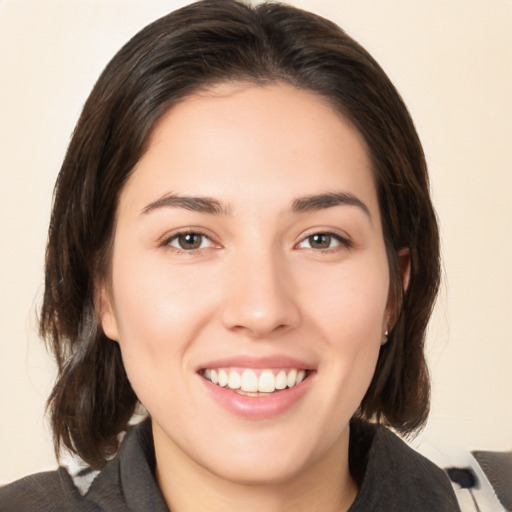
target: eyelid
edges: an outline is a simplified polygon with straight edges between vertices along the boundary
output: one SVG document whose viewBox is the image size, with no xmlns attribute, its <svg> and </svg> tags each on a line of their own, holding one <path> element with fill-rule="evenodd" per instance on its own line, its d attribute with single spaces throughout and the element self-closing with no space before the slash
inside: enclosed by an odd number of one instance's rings
<svg viewBox="0 0 512 512">
<path fill-rule="evenodd" d="M 339 231 L 332 228 L 315 228 L 310 230 L 305 233 L 301 234 L 299 241 L 295 245 L 295 247 L 300 248 L 299 246 L 309 238 L 315 235 L 324 235 L 329 236 L 333 238 L 340 243 L 337 246 L 329 248 L 322 249 L 308 248 L 316 252 L 335 251 L 338 247 L 349 248 L 353 247 L 353 242 L 348 234 Z"/>
<path fill-rule="evenodd" d="M 209 248 L 219 248 L 220 244 L 214 240 L 213 235 L 209 234 L 205 229 L 193 227 L 188 227 L 184 228 L 179 228 L 167 233 L 158 240 L 157 245 L 160 247 L 169 248 L 178 253 L 182 253 L 193 254 Z M 188 234 L 194 234 L 206 238 L 210 241 L 211 245 L 205 248 L 200 248 L 187 250 L 172 246 L 171 242 L 179 237 Z"/>
</svg>

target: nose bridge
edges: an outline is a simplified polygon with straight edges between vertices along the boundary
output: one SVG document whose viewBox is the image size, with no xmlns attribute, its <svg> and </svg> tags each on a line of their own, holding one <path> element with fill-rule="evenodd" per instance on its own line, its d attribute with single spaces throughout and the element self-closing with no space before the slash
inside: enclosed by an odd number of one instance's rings
<svg viewBox="0 0 512 512">
<path fill-rule="evenodd" d="M 289 266 L 286 260 L 286 256 L 281 250 L 268 244 L 252 245 L 234 253 L 229 263 L 228 278 L 225 288 L 223 311 L 223 321 L 225 326 L 230 329 L 241 330 L 252 337 L 265 337 L 277 330 L 295 327 L 300 320 L 300 313 L 293 290 L 294 285 Z"/>
</svg>

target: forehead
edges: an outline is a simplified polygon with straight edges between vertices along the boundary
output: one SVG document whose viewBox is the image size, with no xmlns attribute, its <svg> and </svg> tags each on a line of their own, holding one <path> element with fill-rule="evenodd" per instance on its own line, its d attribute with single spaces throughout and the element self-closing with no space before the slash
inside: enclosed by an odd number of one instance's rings
<svg viewBox="0 0 512 512">
<path fill-rule="evenodd" d="M 246 196 L 260 200 L 262 205 L 279 197 L 283 200 L 330 190 L 356 192 L 372 207 L 376 208 L 376 194 L 372 168 L 364 140 L 357 130 L 321 96 L 283 84 L 260 86 L 252 84 L 222 84 L 191 95 L 172 107 L 159 121 L 152 132 L 147 150 L 135 167 L 121 197 L 145 196 L 145 201 L 167 192 L 172 192 L 217 197 L 229 203 Z"/>
</svg>

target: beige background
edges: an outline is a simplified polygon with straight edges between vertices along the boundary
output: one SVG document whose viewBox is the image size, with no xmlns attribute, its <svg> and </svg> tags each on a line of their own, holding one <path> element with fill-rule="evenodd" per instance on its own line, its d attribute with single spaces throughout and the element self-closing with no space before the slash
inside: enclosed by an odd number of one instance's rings
<svg viewBox="0 0 512 512">
<path fill-rule="evenodd" d="M 384 67 L 405 98 L 422 139 L 430 166 L 434 201 L 441 219 L 445 280 L 428 341 L 428 351 L 434 383 L 432 411 L 427 429 L 413 444 L 442 464 L 456 462 L 468 448 L 512 449 L 512 200 L 512 31 L 512 0 L 297 0 L 292 3 L 332 18 L 363 44 Z M 36 312 L 41 296 L 43 258 L 52 187 L 78 113 L 97 76 L 113 53 L 142 26 L 185 2 L 166 0 L 0 0 L 0 222 L 2 241 L 0 256 L 0 482 L 6 482 L 31 472 L 55 466 L 49 433 L 43 418 L 44 403 L 52 382 L 52 364 L 36 334 Z"/>
</svg>

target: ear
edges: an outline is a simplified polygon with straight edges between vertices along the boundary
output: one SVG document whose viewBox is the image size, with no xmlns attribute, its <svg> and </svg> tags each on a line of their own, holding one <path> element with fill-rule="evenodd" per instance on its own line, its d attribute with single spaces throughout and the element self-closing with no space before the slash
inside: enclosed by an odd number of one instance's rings
<svg viewBox="0 0 512 512">
<path fill-rule="evenodd" d="M 103 281 L 95 286 L 96 290 L 95 292 L 96 300 L 96 308 L 104 334 L 109 338 L 115 341 L 119 341 L 119 336 L 117 322 L 114 311 L 111 292 L 109 289 L 107 284 Z"/>
<path fill-rule="evenodd" d="M 401 285 L 404 292 L 407 291 L 409 285 L 411 268 L 410 251 L 408 248 L 403 248 L 398 253 L 398 268 Z M 383 323 L 382 345 L 386 344 L 388 340 L 388 331 L 392 329 L 396 321 L 399 314 L 399 307 L 396 303 L 392 305 L 388 303 L 387 311 Z"/>
<path fill-rule="evenodd" d="M 402 284 L 404 292 L 408 289 L 410 278 L 411 265 L 410 256 L 410 252 L 409 248 L 402 248 L 398 253 L 398 262 L 400 277 Z"/>
</svg>

